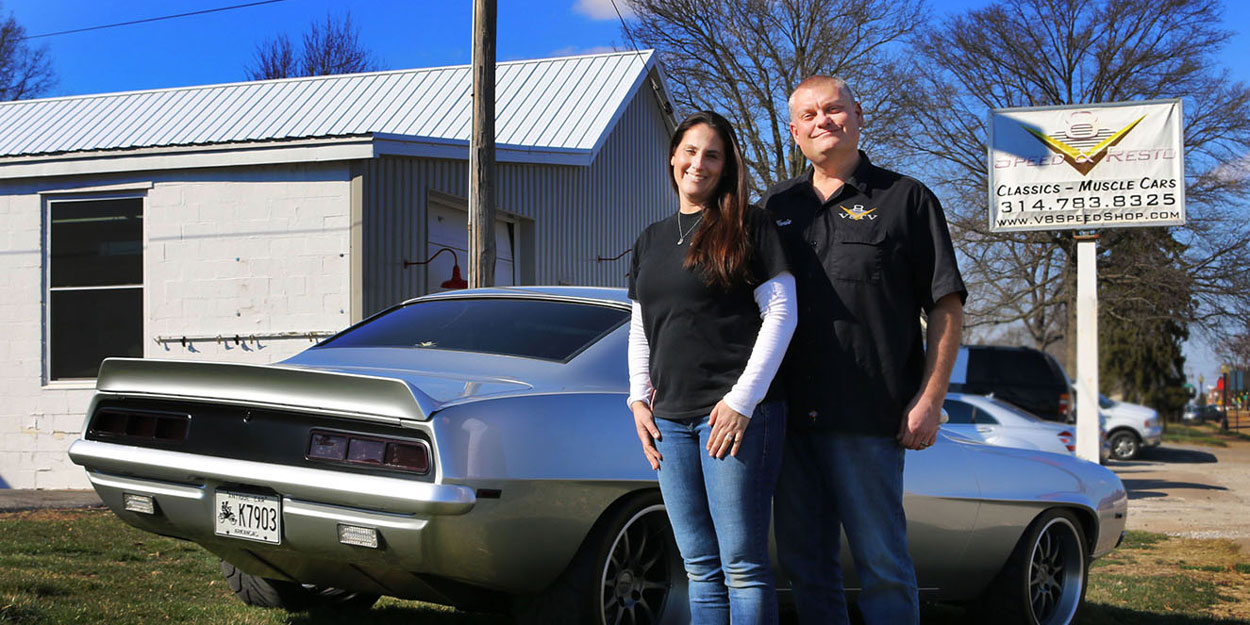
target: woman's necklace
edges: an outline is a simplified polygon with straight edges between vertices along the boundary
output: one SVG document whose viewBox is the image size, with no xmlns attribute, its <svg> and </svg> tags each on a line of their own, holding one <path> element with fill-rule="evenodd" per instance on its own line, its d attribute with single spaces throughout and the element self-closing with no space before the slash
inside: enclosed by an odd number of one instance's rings
<svg viewBox="0 0 1250 625">
<path fill-rule="evenodd" d="M 691 234 L 701 221 L 703 216 L 703 212 L 700 212 L 699 217 L 694 223 L 689 230 L 683 231 L 681 224 L 681 216 L 682 214 L 679 210 L 678 215 L 678 220 L 679 238 L 676 244 L 680 245 L 684 243 L 685 238 Z"/>
</svg>

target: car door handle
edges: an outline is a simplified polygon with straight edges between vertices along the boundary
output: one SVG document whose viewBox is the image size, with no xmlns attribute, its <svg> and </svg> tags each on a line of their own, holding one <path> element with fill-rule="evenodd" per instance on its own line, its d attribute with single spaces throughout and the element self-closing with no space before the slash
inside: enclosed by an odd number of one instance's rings
<svg viewBox="0 0 1250 625">
<path fill-rule="evenodd" d="M 990 426 L 977 426 L 976 428 L 977 432 L 984 434 L 988 434 L 993 432 L 995 430 Z"/>
</svg>

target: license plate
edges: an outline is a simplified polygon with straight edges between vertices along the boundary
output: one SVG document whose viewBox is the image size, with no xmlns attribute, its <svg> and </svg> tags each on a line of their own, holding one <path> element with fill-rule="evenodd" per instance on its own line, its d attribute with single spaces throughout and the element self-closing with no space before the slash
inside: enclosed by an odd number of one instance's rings
<svg viewBox="0 0 1250 625">
<path fill-rule="evenodd" d="M 215 491 L 215 533 L 220 535 L 275 544 L 281 544 L 281 506 L 279 497 L 224 491 Z"/>
</svg>

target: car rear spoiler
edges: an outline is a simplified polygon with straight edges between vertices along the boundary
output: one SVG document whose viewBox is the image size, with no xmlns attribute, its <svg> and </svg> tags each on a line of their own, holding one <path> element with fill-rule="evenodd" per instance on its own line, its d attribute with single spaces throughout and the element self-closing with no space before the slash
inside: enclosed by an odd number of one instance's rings
<svg viewBox="0 0 1250 625">
<path fill-rule="evenodd" d="M 369 420 L 393 422 L 408 420 L 425 420 L 441 404 L 419 389 L 399 379 L 286 366 L 156 359 L 107 358 L 102 364 L 97 380 L 97 392 L 197 400 L 206 399 L 226 403 L 280 409 L 296 409 L 334 415 L 347 415 Z"/>
</svg>

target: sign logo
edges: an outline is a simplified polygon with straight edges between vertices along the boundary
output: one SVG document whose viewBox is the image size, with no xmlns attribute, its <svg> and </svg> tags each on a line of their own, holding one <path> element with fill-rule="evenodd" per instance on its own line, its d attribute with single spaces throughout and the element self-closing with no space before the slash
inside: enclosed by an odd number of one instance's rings
<svg viewBox="0 0 1250 625">
<path fill-rule="evenodd" d="M 876 210 L 876 208 L 865 210 L 863 205 L 856 204 L 850 209 L 840 205 L 840 209 L 845 213 L 839 216 L 844 219 L 849 218 L 856 221 L 864 219 L 875 220 L 877 216 L 871 214 Z"/>
<path fill-rule="evenodd" d="M 1118 143 L 1147 116 L 1142 116 L 1118 131 L 1098 127 L 1098 120 L 1093 111 L 1087 110 L 1078 110 L 1069 114 L 1065 120 L 1066 130 L 1049 134 L 1021 123 L 1021 127 L 1052 151 L 1062 156 L 1066 162 L 1084 176 L 1106 157 L 1108 149 Z"/>
</svg>

